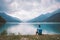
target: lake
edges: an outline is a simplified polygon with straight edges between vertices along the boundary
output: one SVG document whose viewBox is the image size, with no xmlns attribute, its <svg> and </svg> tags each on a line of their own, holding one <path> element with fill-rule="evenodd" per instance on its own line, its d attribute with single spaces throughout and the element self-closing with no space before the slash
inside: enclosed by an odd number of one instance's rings
<svg viewBox="0 0 60 40">
<path fill-rule="evenodd" d="M 15 22 L 8 22 L 1 27 L 0 28 L 0 32 L 4 31 L 5 30 L 6 30 L 8 34 L 13 33 L 18 34 L 19 33 L 23 35 L 35 35 L 36 33 L 36 31 L 39 25 L 41 26 L 42 32 L 44 34 L 60 34 L 60 30 L 59 32 L 60 28 L 60 23 L 54 22 L 56 23 L 50 22 L 41 22 L 33 23 L 29 23 L 21 22 L 23 23 Z"/>
</svg>

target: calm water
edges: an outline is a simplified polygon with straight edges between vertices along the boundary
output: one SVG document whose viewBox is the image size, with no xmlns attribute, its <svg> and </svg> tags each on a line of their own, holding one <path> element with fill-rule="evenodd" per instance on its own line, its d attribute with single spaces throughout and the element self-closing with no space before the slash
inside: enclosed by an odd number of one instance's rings
<svg viewBox="0 0 60 40">
<path fill-rule="evenodd" d="M 0 32 L 1 32 L 5 30 L 7 30 L 8 33 L 12 33 L 19 34 L 17 33 L 26 34 L 35 34 L 36 32 L 36 30 L 40 24 L 42 31 L 43 29 L 42 33 L 45 34 L 60 34 L 60 24 L 58 23 L 15 23 L 17 22 L 11 23 L 8 22 L 1 27 L 0 28 Z"/>
</svg>

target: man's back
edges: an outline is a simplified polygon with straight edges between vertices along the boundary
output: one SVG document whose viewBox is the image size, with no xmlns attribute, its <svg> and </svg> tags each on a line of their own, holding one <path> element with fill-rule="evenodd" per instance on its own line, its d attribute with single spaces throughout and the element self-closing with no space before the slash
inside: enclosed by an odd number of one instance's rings
<svg viewBox="0 0 60 40">
<path fill-rule="evenodd" d="M 37 32 L 35 32 L 39 35 L 42 35 L 42 29 L 40 28 L 40 24 L 38 28 L 37 27 Z"/>
<path fill-rule="evenodd" d="M 38 35 L 42 35 L 42 29 L 38 28 L 37 31 Z"/>
</svg>

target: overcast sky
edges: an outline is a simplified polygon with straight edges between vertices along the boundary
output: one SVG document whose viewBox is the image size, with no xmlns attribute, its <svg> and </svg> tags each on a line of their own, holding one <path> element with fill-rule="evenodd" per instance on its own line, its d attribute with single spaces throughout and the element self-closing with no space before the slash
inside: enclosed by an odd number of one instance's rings
<svg viewBox="0 0 60 40">
<path fill-rule="evenodd" d="M 18 18 L 23 21 L 27 21 L 36 17 L 42 14 L 48 13 L 49 12 L 53 12 L 55 10 L 60 8 L 60 7 L 59 3 L 60 5 L 60 0 L 0 0 L 0 12 L 6 12 L 10 15 Z"/>
</svg>

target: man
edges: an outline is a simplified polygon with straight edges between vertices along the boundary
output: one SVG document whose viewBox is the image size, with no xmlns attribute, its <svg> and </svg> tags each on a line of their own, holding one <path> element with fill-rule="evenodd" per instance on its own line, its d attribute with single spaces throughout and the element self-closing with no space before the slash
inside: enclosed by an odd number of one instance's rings
<svg viewBox="0 0 60 40">
<path fill-rule="evenodd" d="M 40 24 L 39 27 L 38 26 L 36 34 L 38 35 L 42 35 L 42 29 L 40 28 Z"/>
</svg>

